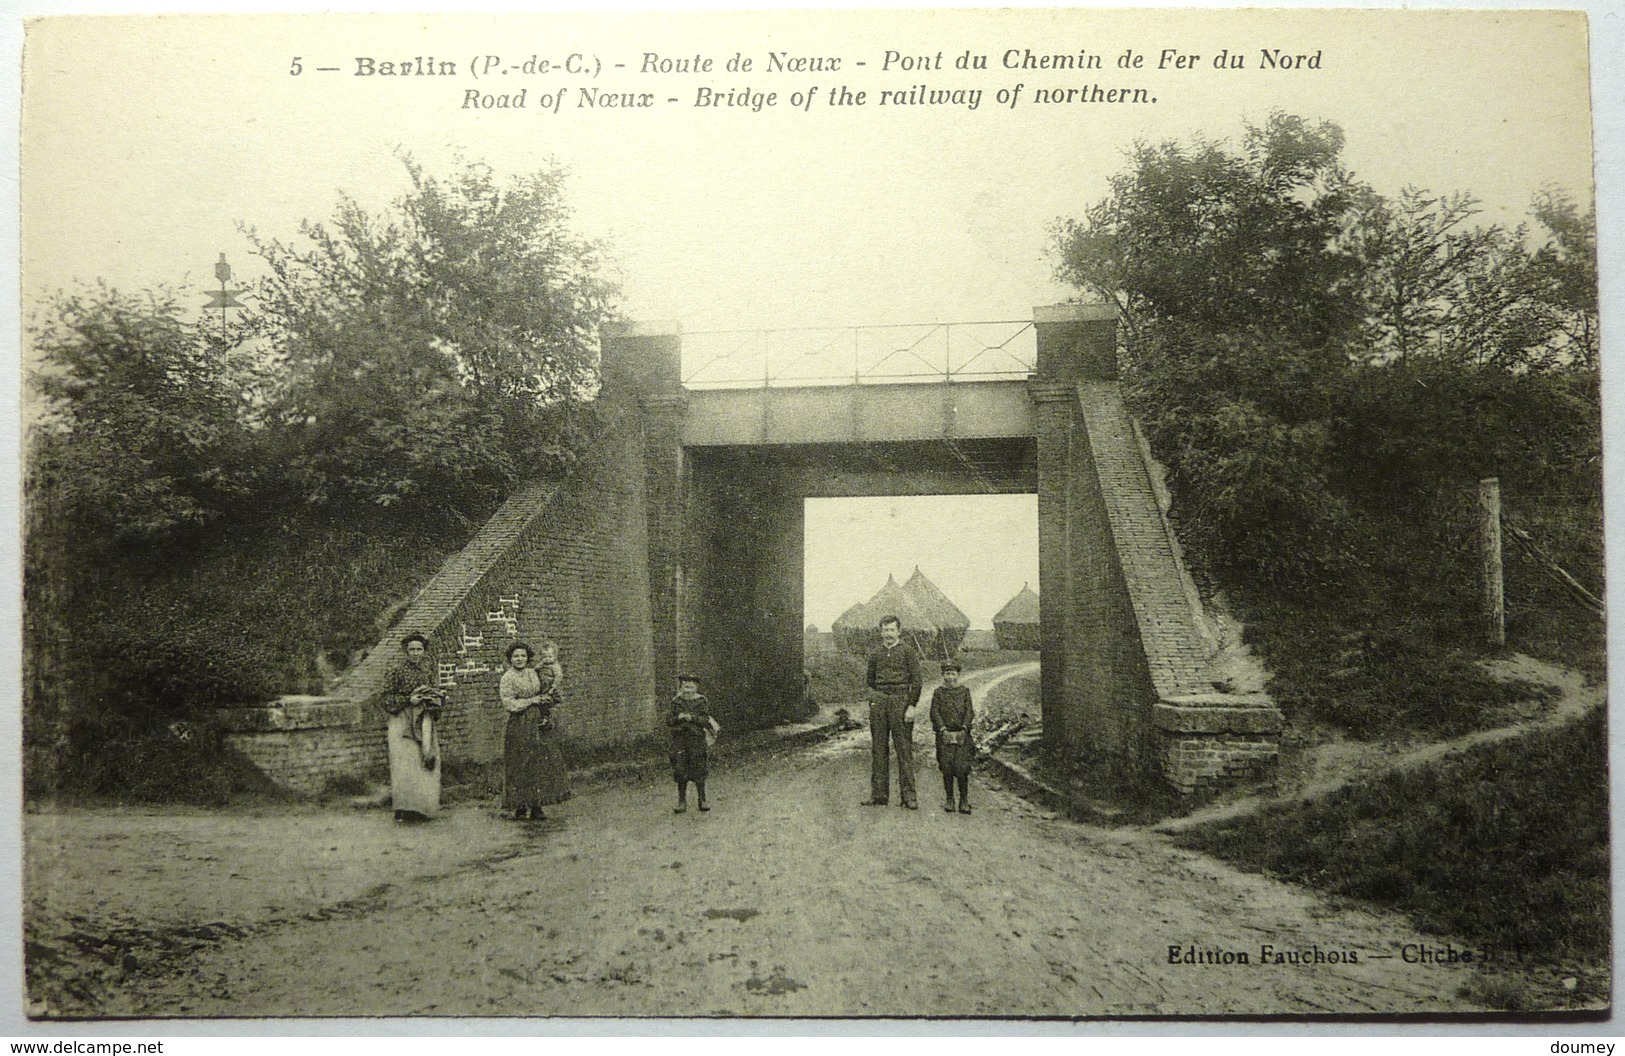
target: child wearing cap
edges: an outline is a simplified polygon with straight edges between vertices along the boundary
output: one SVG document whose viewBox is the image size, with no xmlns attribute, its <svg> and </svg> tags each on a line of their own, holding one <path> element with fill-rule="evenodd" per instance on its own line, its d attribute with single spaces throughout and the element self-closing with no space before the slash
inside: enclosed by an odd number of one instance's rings
<svg viewBox="0 0 1625 1056">
<path fill-rule="evenodd" d="M 687 809 L 687 785 L 691 780 L 696 787 L 698 811 L 710 811 L 706 791 L 709 751 L 719 727 L 710 714 L 708 701 L 699 691 L 700 680 L 693 675 L 683 674 L 678 677 L 679 690 L 668 706 L 667 721 L 671 736 L 670 759 L 678 792 L 678 800 L 674 813 L 684 813 Z"/>
<path fill-rule="evenodd" d="M 946 660 L 942 665 L 942 684 L 933 693 L 929 715 L 936 739 L 936 752 L 938 767 L 942 775 L 945 794 L 944 810 L 952 813 L 955 809 L 954 789 L 957 782 L 959 814 L 971 814 L 968 798 L 968 781 L 975 751 L 970 729 L 974 720 L 974 707 L 969 689 L 958 684 L 962 667 L 956 662 Z"/>
</svg>

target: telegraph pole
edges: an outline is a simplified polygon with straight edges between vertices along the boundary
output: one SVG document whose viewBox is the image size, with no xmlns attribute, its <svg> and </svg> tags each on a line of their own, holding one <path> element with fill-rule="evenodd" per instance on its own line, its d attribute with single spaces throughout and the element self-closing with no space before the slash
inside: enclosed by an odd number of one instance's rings
<svg viewBox="0 0 1625 1056">
<path fill-rule="evenodd" d="M 1484 636 L 1489 643 L 1498 646 L 1506 645 L 1503 585 L 1502 546 L 1500 515 L 1501 511 L 1500 485 L 1498 478 L 1485 478 L 1480 481 L 1478 491 L 1480 558 L 1480 615 Z"/>
<path fill-rule="evenodd" d="M 221 311 L 222 321 L 222 339 L 227 340 L 227 310 L 231 308 L 244 308 L 236 296 L 241 290 L 228 289 L 228 283 L 232 274 L 232 270 L 222 251 L 215 266 L 215 274 L 221 285 L 220 290 L 209 292 L 209 303 L 205 305 L 205 311 L 217 308 Z"/>
</svg>

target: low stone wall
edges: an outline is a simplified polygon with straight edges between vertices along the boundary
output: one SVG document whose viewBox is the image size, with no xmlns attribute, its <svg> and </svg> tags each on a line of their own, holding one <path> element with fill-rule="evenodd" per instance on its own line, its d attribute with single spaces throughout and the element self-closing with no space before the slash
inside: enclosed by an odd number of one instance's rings
<svg viewBox="0 0 1625 1056">
<path fill-rule="evenodd" d="M 1212 694 L 1171 697 L 1160 700 L 1152 709 L 1158 759 L 1163 777 L 1179 792 L 1189 794 L 1215 790 L 1239 782 L 1270 778 L 1278 765 L 1280 734 L 1284 724 L 1282 714 L 1267 695 Z"/>
<path fill-rule="evenodd" d="M 321 793 L 334 775 L 360 775 L 370 768 L 387 765 L 387 749 L 383 718 L 355 701 L 328 697 L 286 696 L 264 705 L 216 709 L 215 718 L 225 744 L 240 752 L 277 785 L 307 796 Z"/>
</svg>

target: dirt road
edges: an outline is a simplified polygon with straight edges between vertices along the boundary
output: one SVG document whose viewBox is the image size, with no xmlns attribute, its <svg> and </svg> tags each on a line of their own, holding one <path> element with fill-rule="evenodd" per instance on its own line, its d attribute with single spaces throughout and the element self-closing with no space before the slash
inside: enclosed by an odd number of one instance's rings
<svg viewBox="0 0 1625 1056">
<path fill-rule="evenodd" d="M 1474 967 L 1403 960 L 1405 944 L 1443 947 L 1396 918 L 1334 907 L 1313 894 L 1173 848 L 1147 832 L 1095 829 L 1056 819 L 975 777 L 973 816 L 944 813 L 921 722 L 921 811 L 859 806 L 867 791 L 868 735 L 858 730 L 808 748 L 726 762 L 712 780 L 714 811 L 673 815 L 669 783 L 652 779 L 584 791 L 544 823 L 500 823 L 489 804 L 456 806 L 431 826 L 396 828 L 387 811 L 196 818 L 198 846 L 183 854 L 162 815 L 88 818 L 123 849 L 92 839 L 84 817 L 31 816 L 27 825 L 36 1011 L 127 1016 L 534 1015 L 787 1016 L 1043 1016 L 1415 1012 L 1469 1009 L 1456 994 Z M 98 976 L 64 986 L 69 925 L 81 936 L 113 927 L 140 928 L 147 939 L 117 946 Z M 233 826 L 208 854 L 198 853 L 211 822 Z M 1265 945 L 1291 959 L 1260 964 Z M 72 876 L 116 867 L 138 875 Z"/>
</svg>

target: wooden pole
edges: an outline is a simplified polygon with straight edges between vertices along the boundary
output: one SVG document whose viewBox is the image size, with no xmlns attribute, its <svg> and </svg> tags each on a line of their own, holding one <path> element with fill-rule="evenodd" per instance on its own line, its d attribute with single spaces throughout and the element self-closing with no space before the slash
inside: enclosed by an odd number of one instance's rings
<svg viewBox="0 0 1625 1056">
<path fill-rule="evenodd" d="M 1478 500 L 1480 516 L 1479 530 L 1481 557 L 1480 581 L 1481 587 L 1481 616 L 1486 637 L 1490 644 L 1500 646 L 1505 644 L 1504 598 L 1500 512 L 1500 491 L 1498 478 L 1487 478 L 1479 481 Z"/>
</svg>

